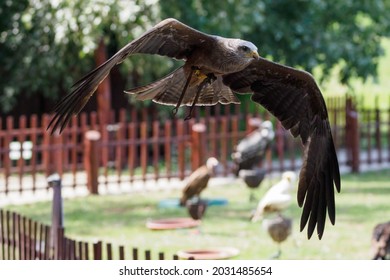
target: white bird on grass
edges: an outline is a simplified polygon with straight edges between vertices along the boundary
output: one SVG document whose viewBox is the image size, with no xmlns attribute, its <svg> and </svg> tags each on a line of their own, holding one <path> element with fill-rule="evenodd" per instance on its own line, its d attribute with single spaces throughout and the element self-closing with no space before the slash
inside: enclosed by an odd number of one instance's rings
<svg viewBox="0 0 390 280">
<path fill-rule="evenodd" d="M 279 212 L 279 213 L 290 205 L 292 198 L 291 192 L 294 188 L 296 179 L 296 174 L 292 171 L 287 171 L 282 174 L 282 179 L 276 184 L 269 189 L 263 197 L 258 204 L 257 208 L 252 218 L 252 222 L 256 222 L 262 218 L 264 214 Z"/>
</svg>

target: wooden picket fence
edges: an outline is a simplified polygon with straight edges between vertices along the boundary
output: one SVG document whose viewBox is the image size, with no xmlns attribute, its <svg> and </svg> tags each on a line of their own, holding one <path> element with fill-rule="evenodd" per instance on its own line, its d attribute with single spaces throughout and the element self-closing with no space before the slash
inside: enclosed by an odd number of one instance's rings
<svg viewBox="0 0 390 280">
<path fill-rule="evenodd" d="M 282 128 L 281 124 L 259 106 L 254 106 L 252 101 L 241 105 L 198 108 L 195 118 L 188 121 L 177 119 L 162 120 L 146 109 L 137 114 L 124 109 L 117 112 L 112 112 L 111 123 L 101 124 L 96 113 L 81 113 L 79 117 L 73 118 L 61 135 L 56 134 L 52 135 L 45 130 L 52 116 L 48 115 L 15 118 L 9 117 L 0 120 L 0 194 L 43 190 L 47 188 L 46 177 L 54 172 L 60 173 L 64 186 L 74 188 L 88 185 L 91 175 L 100 187 L 131 185 L 135 182 L 176 178 L 183 179 L 209 156 L 215 156 L 221 163 L 220 176 L 230 174 L 232 169 L 231 154 L 235 146 L 251 129 L 250 118 L 270 119 L 274 124 L 276 138 L 267 153 L 263 165 L 268 172 L 300 169 L 302 150 L 300 140 L 294 138 Z M 359 171 L 359 167 L 362 163 L 367 164 L 390 162 L 390 103 L 387 109 L 358 109 L 350 99 L 340 98 L 327 99 L 330 122 L 341 166 L 348 166 L 354 171 Z M 193 126 L 200 123 L 205 124 L 206 130 L 203 136 L 193 132 Z M 93 140 L 86 137 L 87 131 L 98 131 L 100 136 Z M 194 149 L 198 136 L 203 144 Z"/>
<path fill-rule="evenodd" d="M 164 260 L 167 256 L 162 252 L 154 254 L 149 250 L 141 250 L 138 248 L 130 248 L 120 245 L 115 245 L 111 243 L 105 243 L 102 241 L 92 242 L 80 241 L 69 238 L 65 236 L 64 228 L 60 228 L 56 229 L 56 238 L 53 238 L 53 229 L 51 226 L 38 222 L 12 211 L 0 209 L 0 260 L 142 260 L 140 259 L 149 260 L 153 259 Z M 178 259 L 178 255 L 174 255 L 169 259 Z"/>
</svg>

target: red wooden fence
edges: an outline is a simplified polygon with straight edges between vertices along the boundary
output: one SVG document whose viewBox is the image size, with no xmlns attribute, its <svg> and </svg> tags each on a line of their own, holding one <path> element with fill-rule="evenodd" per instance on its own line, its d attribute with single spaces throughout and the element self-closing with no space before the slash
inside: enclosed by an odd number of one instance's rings
<svg viewBox="0 0 390 280">
<path fill-rule="evenodd" d="M 253 117 L 259 117 L 263 119 L 270 119 L 274 122 L 276 137 L 266 157 L 265 166 L 268 171 L 296 170 L 300 168 L 301 146 L 299 139 L 293 139 L 289 133 L 285 131 L 277 121 L 253 102 L 247 102 L 239 106 L 223 106 L 207 107 L 198 109 L 195 118 L 188 121 L 180 119 L 170 119 L 163 121 L 146 109 L 139 114 L 122 110 L 112 114 L 113 124 L 100 125 L 96 113 L 87 114 L 81 113 L 79 117 L 73 118 L 70 125 L 59 135 L 51 135 L 46 130 L 50 116 L 44 115 L 40 118 L 33 116 L 29 118 L 22 116 L 17 119 L 10 117 L 0 120 L 0 194 L 15 192 L 34 191 L 47 188 L 46 176 L 57 171 L 63 180 L 64 187 L 87 186 L 87 177 L 85 171 L 88 166 L 88 154 L 89 144 L 85 137 L 87 131 L 96 129 L 102 135 L 97 141 L 91 156 L 99 156 L 98 185 L 104 188 L 112 184 L 120 186 L 124 184 L 128 185 L 136 181 L 141 181 L 176 178 L 184 179 L 200 162 L 194 163 L 196 151 L 191 147 L 194 145 L 192 127 L 197 122 L 206 124 L 204 155 L 201 160 L 209 156 L 217 157 L 222 164 L 222 175 L 231 173 L 231 153 L 238 142 L 249 130 L 248 121 Z M 327 99 L 330 121 L 341 166 L 352 166 L 363 163 L 368 164 L 390 162 L 390 103 L 387 110 L 376 108 L 370 110 L 361 110 L 352 106 L 346 107 L 346 100 L 342 98 Z M 351 142 L 348 136 L 355 134 L 359 136 L 354 138 L 360 154 L 352 153 Z M 354 113 L 357 117 L 358 128 L 351 126 L 351 117 Z"/>
<path fill-rule="evenodd" d="M 66 237 L 63 228 L 59 228 L 57 233 L 58 237 L 57 244 L 52 244 L 51 227 L 28 218 L 17 213 L 0 209 L 0 260 L 104 260 L 137 260 L 142 259 L 146 260 L 157 259 L 161 260 L 166 259 L 166 255 L 162 252 L 154 254 L 149 250 L 141 250 L 138 248 L 130 248 L 120 245 L 116 245 L 99 241 L 93 243 L 75 240 Z M 178 259 L 177 255 L 173 255 L 170 259 Z"/>
</svg>

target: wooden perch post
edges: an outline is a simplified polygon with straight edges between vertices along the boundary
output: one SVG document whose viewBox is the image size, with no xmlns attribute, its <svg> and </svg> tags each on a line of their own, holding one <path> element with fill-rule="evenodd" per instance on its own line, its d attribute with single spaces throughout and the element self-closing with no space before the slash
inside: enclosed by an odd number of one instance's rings
<svg viewBox="0 0 390 280">
<path fill-rule="evenodd" d="M 192 160 L 191 158 L 192 166 L 192 170 L 196 169 L 205 163 L 206 151 L 206 128 L 205 124 L 201 123 L 197 123 L 192 126 L 191 145 L 192 143 Z"/>
<path fill-rule="evenodd" d="M 63 205 L 61 187 L 61 179 L 58 173 L 54 173 L 47 178 L 48 186 L 53 189 L 52 212 L 51 236 L 51 246 L 54 250 L 54 253 L 57 254 L 58 252 L 58 246 L 60 239 L 58 235 L 59 229 L 63 229 L 64 225 L 63 212 Z"/>
<path fill-rule="evenodd" d="M 87 187 L 91 195 L 92 194 L 98 194 L 98 179 L 99 171 L 98 173 L 99 165 L 99 149 L 98 145 L 101 138 L 100 132 L 94 130 L 90 130 L 85 133 L 84 142 L 85 154 L 84 159 L 84 163 L 85 169 L 87 176 Z"/>
</svg>

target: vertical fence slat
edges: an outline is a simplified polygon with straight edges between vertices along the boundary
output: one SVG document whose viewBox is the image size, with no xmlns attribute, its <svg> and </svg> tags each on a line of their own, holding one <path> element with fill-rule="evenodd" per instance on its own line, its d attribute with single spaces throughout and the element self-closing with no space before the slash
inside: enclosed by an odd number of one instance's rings
<svg viewBox="0 0 390 280">
<path fill-rule="evenodd" d="M 12 260 L 16 260 L 17 258 L 17 256 L 16 251 L 18 242 L 17 237 L 17 231 L 16 218 L 17 214 L 13 212 L 13 213 L 10 214 L 13 215 L 9 218 L 12 218 L 11 226 L 10 228 L 11 234 L 9 235 L 11 238 L 10 247 L 11 245 L 10 259 Z"/>
<path fill-rule="evenodd" d="M 165 128 L 164 130 L 165 136 L 164 153 L 165 157 L 165 161 L 166 175 L 168 179 L 170 179 L 172 175 L 171 173 L 172 171 L 172 160 L 171 162 L 172 156 L 171 148 L 172 142 L 172 123 L 169 119 L 165 124 Z"/>
<path fill-rule="evenodd" d="M 6 245 L 5 226 L 6 223 L 5 222 L 4 213 L 2 209 L 0 209 L 0 231 L 1 249 L 1 260 L 5 260 L 5 249 Z"/>
<path fill-rule="evenodd" d="M 10 223 L 11 225 L 11 215 L 10 211 L 7 210 L 6 213 L 6 229 L 5 234 L 7 238 L 7 260 L 11 260 L 11 249 L 13 245 L 12 230 Z"/>
<path fill-rule="evenodd" d="M 133 260 L 138 260 L 138 249 L 137 248 L 133 248 L 132 250 L 132 254 Z"/>
<path fill-rule="evenodd" d="M 276 147 L 280 165 L 279 166 L 279 171 L 283 171 L 285 167 L 284 164 L 284 158 L 285 160 L 284 153 L 284 132 L 281 124 L 278 120 L 276 127 Z"/>
<path fill-rule="evenodd" d="M 31 256 L 33 260 L 37 259 L 37 251 L 38 233 L 38 223 L 37 221 L 33 221 L 33 231 L 34 231 L 32 239 L 31 250 Z"/>
<path fill-rule="evenodd" d="M 148 132 L 147 129 L 147 125 L 146 121 L 142 121 L 140 125 L 140 142 L 141 142 L 140 146 L 141 148 L 140 161 L 142 173 L 142 180 L 146 181 L 147 165 L 147 158 L 148 160 L 147 148 L 148 144 L 147 139 Z"/>
<path fill-rule="evenodd" d="M 24 253 L 24 240 L 23 233 L 24 233 L 22 217 L 18 214 L 16 216 L 17 231 L 18 241 L 18 254 L 19 260 L 23 260 L 25 256 Z"/>
<path fill-rule="evenodd" d="M 210 141 L 209 142 L 209 148 L 210 156 L 212 156 L 218 158 L 219 158 L 219 156 L 217 148 L 217 144 L 218 140 L 217 141 L 216 124 L 216 119 L 214 118 L 210 118 L 212 119 L 209 119 L 208 133 Z"/>
<path fill-rule="evenodd" d="M 12 137 L 10 133 L 7 133 L 4 138 L 4 144 L 6 153 L 4 159 L 4 166 L 5 186 L 5 193 L 7 194 L 9 191 L 9 180 L 11 171 L 12 163 L 12 162 L 9 155 L 10 149 L 10 144 L 12 140 Z M 13 129 L 13 120 L 12 116 L 8 116 L 6 119 L 6 128 L 8 132 L 12 131 Z"/>
<path fill-rule="evenodd" d="M 34 193 L 36 190 L 36 179 L 37 165 L 38 145 L 38 140 L 37 142 L 38 134 L 38 118 L 36 114 L 32 115 L 30 121 L 31 121 L 30 128 L 31 126 L 31 131 L 30 140 L 32 144 L 32 153 L 30 163 L 31 170 L 32 184 L 32 189 Z"/>
<path fill-rule="evenodd" d="M 227 146 L 227 141 L 220 141 L 221 152 L 220 156 L 220 160 L 224 168 L 223 174 L 226 176 L 227 174 L 227 159 L 228 155 Z M 227 139 L 228 130 L 228 126 L 227 117 L 221 117 L 221 135 L 222 139 Z"/>
<path fill-rule="evenodd" d="M 124 161 L 124 146 L 123 142 L 125 138 L 124 137 L 124 129 L 125 127 L 119 124 L 117 132 L 116 157 L 116 164 L 118 180 L 118 184 L 120 184 L 122 181 L 123 159 Z"/>
<path fill-rule="evenodd" d="M 51 161 L 50 157 L 51 151 L 51 145 L 50 147 L 52 136 L 48 133 L 43 133 L 42 148 L 41 146 L 42 155 L 42 159 L 43 169 L 45 173 L 46 177 L 47 176 L 51 173 Z M 42 125 L 41 130 L 44 132 L 50 121 L 50 117 L 46 114 L 45 113 L 42 117 Z"/>
<path fill-rule="evenodd" d="M 18 136 L 17 138 L 20 145 L 20 153 L 19 158 L 17 161 L 19 180 L 19 193 L 23 193 L 23 180 L 25 161 L 23 158 L 24 154 L 25 131 L 26 129 L 26 117 L 27 116 L 23 115 L 19 117 L 19 131 Z"/>
<path fill-rule="evenodd" d="M 202 123 L 197 123 L 193 125 L 192 124 L 191 143 L 192 147 L 191 148 L 191 162 L 192 170 L 194 170 L 198 168 L 205 163 L 205 159 L 206 153 L 205 149 L 206 143 L 206 126 Z"/>
<path fill-rule="evenodd" d="M 375 112 L 375 138 L 377 153 L 377 162 L 380 163 L 382 162 L 382 154 L 381 135 L 381 122 L 380 111 L 378 107 L 378 103 L 376 100 Z M 375 99 L 377 100 L 379 99 Z"/>
<path fill-rule="evenodd" d="M 119 259 L 121 260 L 125 260 L 125 253 L 124 246 L 119 246 Z"/>
<path fill-rule="evenodd" d="M 77 154 L 78 156 L 78 151 L 77 149 L 79 145 L 78 144 L 78 139 L 77 141 L 78 135 L 78 127 L 77 118 L 72 118 L 71 126 L 70 128 L 71 132 L 70 139 L 70 144 L 72 148 L 70 154 L 71 160 L 70 158 L 71 166 L 71 171 L 73 175 L 73 178 L 72 187 L 75 188 L 77 183 L 76 180 L 76 175 L 78 168 L 78 159 Z"/>
<path fill-rule="evenodd" d="M 107 260 L 111 260 L 113 259 L 112 252 L 112 245 L 111 243 L 107 243 L 106 245 L 107 255 Z"/>
<path fill-rule="evenodd" d="M 32 220 L 31 219 L 27 219 L 27 234 L 25 235 L 26 241 L 26 258 L 27 260 L 31 260 L 32 258 L 31 252 L 32 242 L 31 238 L 33 237 L 32 222 Z"/>
<path fill-rule="evenodd" d="M 44 253 L 43 255 L 44 249 L 44 228 L 43 224 L 41 224 L 39 225 L 39 229 L 38 246 L 37 244 L 38 252 L 38 259 L 42 260 L 43 258 L 44 260 Z"/>
<path fill-rule="evenodd" d="M 132 182 L 134 178 L 135 161 L 136 157 L 136 123 L 133 122 L 133 123 L 128 124 L 128 137 L 129 141 L 128 156 L 128 166 L 130 174 L 130 182 Z"/>
<path fill-rule="evenodd" d="M 165 259 L 164 254 L 163 252 L 159 252 L 158 257 L 159 260 L 164 260 Z"/>
<path fill-rule="evenodd" d="M 153 121 L 153 155 L 154 175 L 154 179 L 157 180 L 158 180 L 159 176 L 159 168 L 160 170 L 159 161 L 159 144 L 160 134 L 159 125 L 160 125 L 159 121 Z"/>
<path fill-rule="evenodd" d="M 76 243 L 76 247 L 75 252 L 77 261 L 78 260 L 84 260 L 83 247 L 83 242 L 81 241 L 77 241 Z"/>
<path fill-rule="evenodd" d="M 367 122 L 367 131 L 366 135 L 367 143 L 367 163 L 370 164 L 372 163 L 372 149 L 371 132 L 371 115 L 369 110 L 365 110 Z"/>
<path fill-rule="evenodd" d="M 70 258 L 71 260 L 75 260 L 77 259 L 76 254 L 76 241 L 74 240 L 70 240 Z"/>
<path fill-rule="evenodd" d="M 44 228 L 44 259 L 47 260 L 54 259 L 54 255 L 51 249 L 51 229 L 49 226 L 45 225 Z"/>
<path fill-rule="evenodd" d="M 93 244 L 93 256 L 94 260 L 102 260 L 102 243 L 103 242 L 99 241 Z"/>
<path fill-rule="evenodd" d="M 145 260 L 151 260 L 151 251 L 150 250 L 146 250 L 145 253 Z"/>
<path fill-rule="evenodd" d="M 184 129 L 184 121 L 180 119 L 176 121 L 177 139 L 178 151 L 177 157 L 178 157 L 178 176 L 182 181 L 185 177 L 185 143 L 184 134 L 185 130 Z"/>
</svg>

